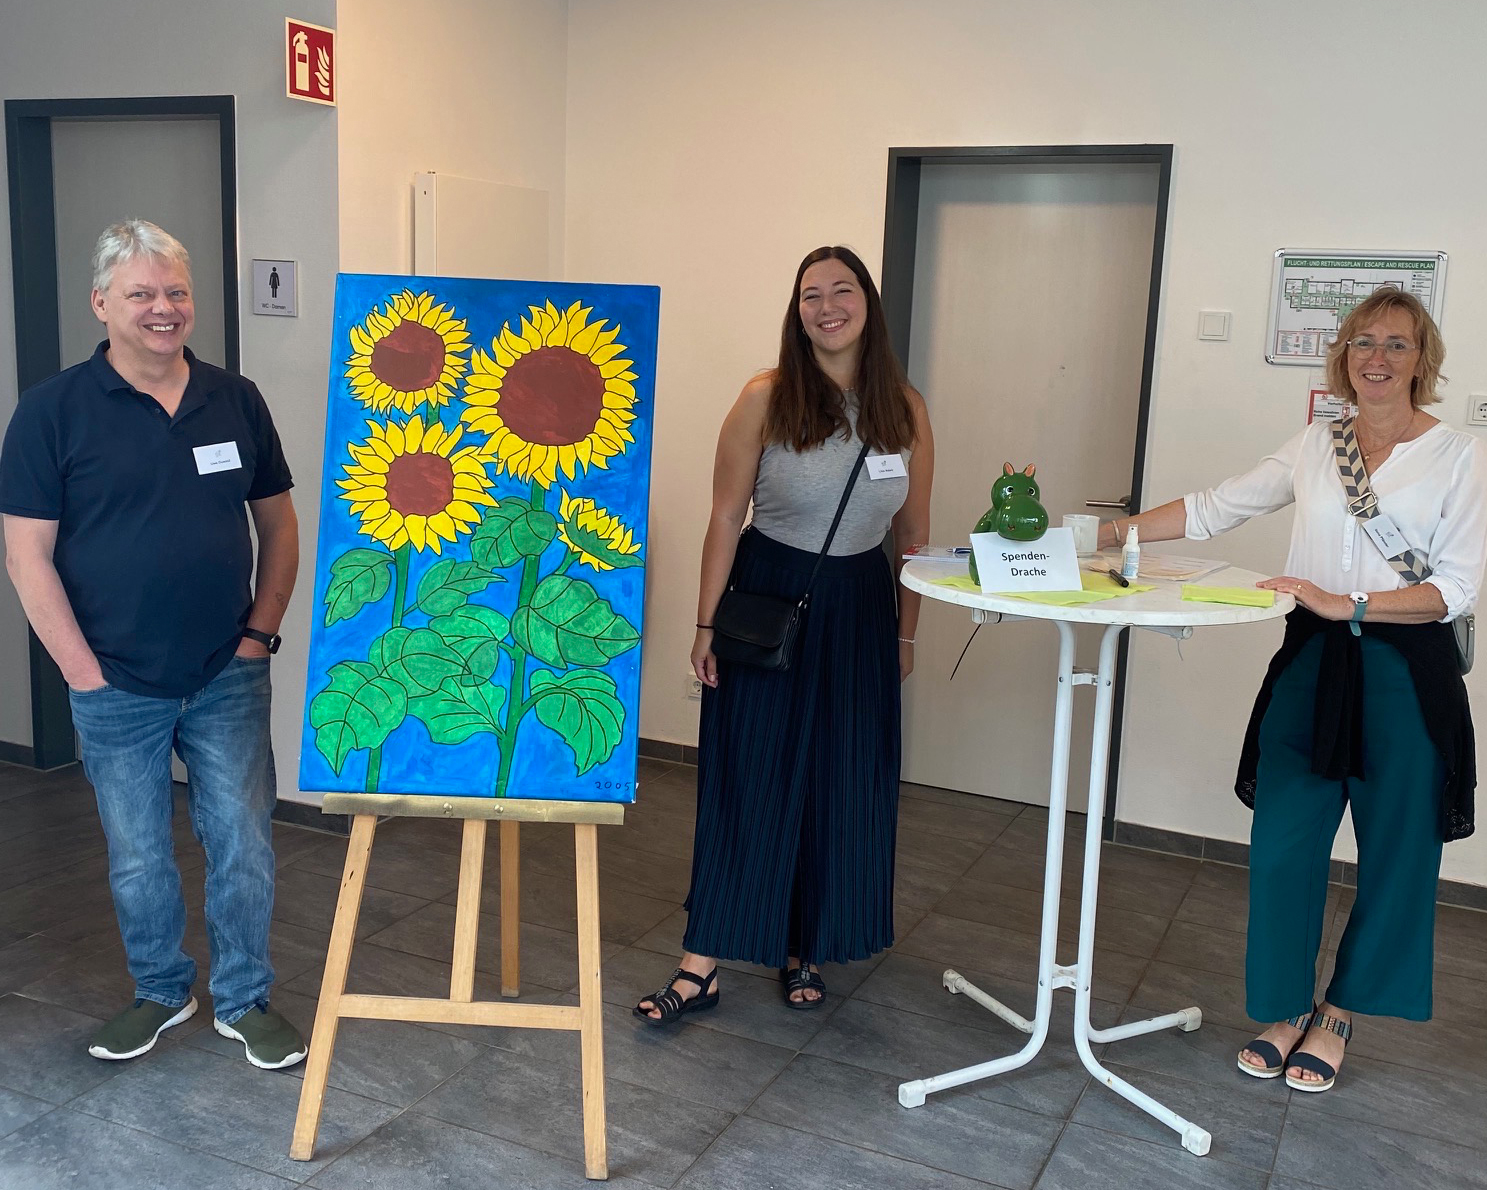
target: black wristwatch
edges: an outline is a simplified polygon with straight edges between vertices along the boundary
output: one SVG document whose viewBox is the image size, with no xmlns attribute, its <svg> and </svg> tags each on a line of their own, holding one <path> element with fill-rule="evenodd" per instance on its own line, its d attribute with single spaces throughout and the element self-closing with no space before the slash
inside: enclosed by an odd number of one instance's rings
<svg viewBox="0 0 1487 1190">
<path fill-rule="evenodd" d="M 244 628 L 241 633 L 241 637 L 263 644 L 271 655 L 277 653 L 281 643 L 281 636 L 277 633 L 272 635 L 252 628 Z"/>
</svg>

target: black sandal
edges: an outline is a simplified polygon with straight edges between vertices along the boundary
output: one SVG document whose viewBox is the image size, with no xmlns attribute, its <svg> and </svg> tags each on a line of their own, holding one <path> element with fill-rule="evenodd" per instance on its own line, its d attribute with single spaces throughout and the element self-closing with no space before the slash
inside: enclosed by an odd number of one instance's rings
<svg viewBox="0 0 1487 1190">
<path fill-rule="evenodd" d="M 720 999 L 717 989 L 717 970 L 716 966 L 704 978 L 678 967 L 664 986 L 655 993 L 643 998 L 642 1002 L 649 1001 L 653 1009 L 659 1010 L 661 1015 L 655 1018 L 638 1002 L 632 1010 L 634 1015 L 652 1027 L 672 1024 L 688 1011 L 699 1011 L 715 1007 Z M 696 985 L 699 990 L 696 996 L 686 1000 L 675 988 L 677 980 L 686 980 Z"/>
<path fill-rule="evenodd" d="M 785 1003 L 792 1010 L 810 1010 L 818 1008 L 825 1002 L 826 986 L 818 971 L 810 970 L 807 963 L 797 967 L 781 969 L 780 975 Z M 804 993 L 808 990 L 816 990 L 819 994 L 816 999 L 807 999 Z M 800 1000 L 792 999 L 792 994 L 798 992 L 802 995 Z"/>
<path fill-rule="evenodd" d="M 1294 1067 L 1320 1076 L 1320 1081 L 1310 1081 L 1286 1075 L 1285 1079 L 1287 1086 L 1294 1090 L 1314 1093 L 1327 1091 L 1334 1085 L 1338 1070 L 1313 1054 L 1293 1051 L 1288 1060 L 1287 1067 Z M 1345 1047 L 1353 1033 L 1352 1023 L 1318 1011 L 1311 1022 L 1311 1027 L 1329 1031 L 1342 1038 Z"/>
<path fill-rule="evenodd" d="M 1255 1053 L 1266 1061 L 1267 1065 L 1259 1068 L 1245 1061 L 1241 1052 L 1237 1059 L 1238 1068 L 1243 1072 L 1256 1078 L 1271 1079 L 1282 1076 L 1286 1069 L 1291 1055 L 1304 1041 L 1308 1030 L 1317 1014 L 1316 1005 L 1310 1011 L 1288 1019 L 1284 1022 L 1301 1031 L 1301 1036 L 1284 1056 L 1272 1042 L 1257 1038 L 1244 1048 Z"/>
</svg>

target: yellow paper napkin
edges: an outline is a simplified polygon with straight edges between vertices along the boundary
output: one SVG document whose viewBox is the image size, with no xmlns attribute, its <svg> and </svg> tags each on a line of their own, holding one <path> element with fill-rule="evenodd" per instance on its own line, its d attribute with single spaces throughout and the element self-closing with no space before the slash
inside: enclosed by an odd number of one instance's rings
<svg viewBox="0 0 1487 1190">
<path fill-rule="evenodd" d="M 1026 592 L 1000 592 L 1007 597 L 1056 606 L 1075 606 L 1155 589 L 1151 585 L 1135 584 L 1122 588 L 1105 574 L 1081 571 L 1082 590 L 1076 591 Z M 981 593 L 981 587 L 967 575 L 957 575 L 931 580 L 934 584 L 954 589 Z"/>
<path fill-rule="evenodd" d="M 953 589 L 981 593 L 979 584 L 971 579 L 968 574 L 958 574 L 930 580 L 932 584 Z"/>
<path fill-rule="evenodd" d="M 1182 600 L 1187 601 L 1210 602 L 1242 606 L 1263 607 L 1273 607 L 1275 600 L 1274 590 L 1254 588 L 1221 587 L 1190 584 L 1184 584 L 1181 593 Z"/>
</svg>

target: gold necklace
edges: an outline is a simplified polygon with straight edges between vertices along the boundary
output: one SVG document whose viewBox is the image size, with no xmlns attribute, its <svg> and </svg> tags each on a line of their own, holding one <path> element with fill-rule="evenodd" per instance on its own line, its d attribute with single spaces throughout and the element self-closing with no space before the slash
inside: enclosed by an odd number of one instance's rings
<svg viewBox="0 0 1487 1190">
<path fill-rule="evenodd" d="M 1361 435 L 1358 435 L 1359 446 L 1362 451 L 1362 459 L 1366 462 L 1375 454 L 1388 450 L 1399 443 L 1412 427 L 1414 418 L 1414 410 L 1401 433 L 1384 446 L 1375 446 L 1372 450 L 1364 449 Z"/>
</svg>

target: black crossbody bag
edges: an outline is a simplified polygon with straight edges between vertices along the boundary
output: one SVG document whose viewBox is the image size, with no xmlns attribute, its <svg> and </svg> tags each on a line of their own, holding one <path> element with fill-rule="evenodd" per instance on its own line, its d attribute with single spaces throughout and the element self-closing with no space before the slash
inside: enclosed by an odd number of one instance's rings
<svg viewBox="0 0 1487 1190">
<path fill-rule="evenodd" d="M 834 537 L 868 452 L 868 445 L 864 443 L 846 483 L 826 538 L 802 594 L 798 600 L 739 590 L 732 578 L 714 612 L 712 652 L 721 660 L 767 670 L 788 670 L 792 662 L 796 638 L 809 604 L 811 590 Z"/>
<path fill-rule="evenodd" d="M 1332 426 L 1335 459 L 1339 476 L 1349 500 L 1349 512 L 1361 523 L 1378 515 L 1378 501 L 1361 461 L 1361 450 L 1357 443 L 1353 418 L 1346 418 Z M 1471 671 L 1474 659 L 1475 617 L 1471 612 L 1449 621 L 1453 630 L 1459 671 L 1464 675 Z M 1401 555 L 1386 558 L 1391 567 L 1410 585 L 1418 585 L 1431 575 L 1432 569 L 1414 549 L 1406 548 Z"/>
</svg>

